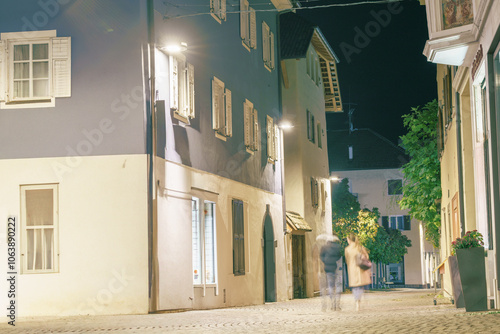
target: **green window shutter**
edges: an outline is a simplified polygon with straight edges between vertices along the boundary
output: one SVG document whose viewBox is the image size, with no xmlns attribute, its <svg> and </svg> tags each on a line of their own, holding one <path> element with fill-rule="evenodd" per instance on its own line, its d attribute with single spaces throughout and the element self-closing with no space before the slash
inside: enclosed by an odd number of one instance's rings
<svg viewBox="0 0 500 334">
<path fill-rule="evenodd" d="M 248 29 L 248 20 L 249 16 L 248 9 L 249 4 L 247 0 L 240 0 L 240 36 L 243 41 L 247 42 L 248 36 L 249 36 Z"/>
<path fill-rule="evenodd" d="M 71 97 L 71 37 L 59 37 L 57 38 L 52 38 L 52 71 L 53 89 L 54 97 Z"/>
<path fill-rule="evenodd" d="M 382 225 L 385 229 L 389 229 L 389 217 L 387 216 L 382 216 Z"/>
<path fill-rule="evenodd" d="M 256 49 L 257 45 L 257 37 L 256 18 L 256 13 L 254 9 L 253 8 L 249 8 L 250 12 L 249 19 L 250 17 L 250 47 L 254 49 Z"/>
<path fill-rule="evenodd" d="M 262 39 L 263 45 L 262 43 L 263 60 L 265 65 L 269 67 L 269 51 L 270 53 L 269 46 L 269 27 L 263 20 L 262 25 Z"/>
<path fill-rule="evenodd" d="M 270 65 L 271 69 L 274 69 L 275 67 L 275 48 L 274 39 L 274 35 L 271 31 L 269 36 L 270 42 Z"/>
<path fill-rule="evenodd" d="M 407 215 L 405 215 L 404 218 L 404 230 L 411 230 L 411 216 Z"/>
</svg>

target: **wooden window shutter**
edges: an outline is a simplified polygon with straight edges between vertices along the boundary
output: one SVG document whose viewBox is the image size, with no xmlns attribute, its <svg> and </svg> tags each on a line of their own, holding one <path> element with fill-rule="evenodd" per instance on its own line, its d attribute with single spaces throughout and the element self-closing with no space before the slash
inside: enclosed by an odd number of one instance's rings
<svg viewBox="0 0 500 334">
<path fill-rule="evenodd" d="M 220 121 L 221 119 L 221 114 L 223 114 L 222 110 L 223 106 L 223 91 L 224 87 L 220 84 L 218 79 L 214 78 L 212 81 L 212 112 L 213 130 L 219 131 L 222 125 Z"/>
<path fill-rule="evenodd" d="M 258 119 L 258 112 L 254 108 L 253 113 L 253 148 L 256 152 L 257 151 L 259 150 L 260 142 L 260 137 Z"/>
<path fill-rule="evenodd" d="M 6 55 L 5 48 L 6 44 L 4 41 L 0 40 L 0 101 L 5 101 L 5 90 L 6 86 L 5 85 L 5 81 L 7 80 L 5 68 L 6 61 L 5 56 Z"/>
<path fill-rule="evenodd" d="M 270 37 L 269 35 L 270 43 L 269 41 L 270 47 L 270 65 L 271 69 L 274 69 L 275 67 L 275 50 L 274 37 L 274 33 L 270 32 Z"/>
<path fill-rule="evenodd" d="M 251 149 L 252 143 L 252 135 L 251 137 L 253 122 L 252 107 L 249 101 L 248 100 L 244 102 L 244 135 L 245 145 L 246 147 Z"/>
<path fill-rule="evenodd" d="M 313 116 L 311 112 L 311 140 L 314 144 L 315 142 L 315 119 L 314 114 Z"/>
<path fill-rule="evenodd" d="M 194 67 L 192 64 L 188 64 L 187 71 L 188 69 L 188 82 L 189 80 L 188 87 L 188 115 L 191 119 L 195 117 L 195 101 L 194 80 Z"/>
<path fill-rule="evenodd" d="M 245 261 L 244 238 L 244 223 L 243 202 L 239 200 L 232 200 L 233 228 L 233 273 L 236 275 L 243 275 L 245 272 Z"/>
<path fill-rule="evenodd" d="M 326 209 L 326 196 L 325 185 L 323 181 L 321 181 L 320 189 L 321 191 L 321 197 L 322 211 L 324 212 Z"/>
<path fill-rule="evenodd" d="M 248 31 L 248 16 L 249 18 L 248 9 L 248 1 L 246 0 L 240 0 L 240 36 L 243 41 L 247 41 Z"/>
<path fill-rule="evenodd" d="M 173 110 L 179 110 L 179 70 L 178 61 L 175 57 L 171 56 L 169 57 L 170 63 L 169 69 L 170 75 L 170 109 Z"/>
<path fill-rule="evenodd" d="M 52 69 L 53 89 L 54 97 L 71 97 L 71 37 L 59 37 L 57 38 L 52 38 Z"/>
<path fill-rule="evenodd" d="M 257 37 L 256 18 L 256 13 L 254 9 L 253 8 L 249 8 L 250 12 L 249 19 L 250 17 L 250 47 L 254 49 L 257 47 Z"/>
<path fill-rule="evenodd" d="M 231 137 L 232 135 L 232 103 L 231 92 L 230 90 L 226 88 L 225 91 L 225 121 L 226 119 L 225 126 L 225 133 L 224 133 L 227 137 Z"/>
<path fill-rule="evenodd" d="M 311 134 L 310 127 L 311 129 L 310 118 L 310 111 L 308 110 L 306 110 L 307 124 L 307 136 L 310 141 L 311 139 Z"/>
<path fill-rule="evenodd" d="M 270 53 L 269 46 L 269 28 L 267 24 L 263 21 L 262 24 L 262 39 L 263 47 L 262 45 L 263 53 L 263 60 L 265 65 L 269 67 L 269 51 Z"/>
<path fill-rule="evenodd" d="M 404 217 L 403 215 L 404 223 L 404 230 L 411 230 L 411 216 L 407 215 L 405 215 Z"/>
<path fill-rule="evenodd" d="M 389 217 L 387 216 L 382 216 L 382 225 L 385 229 L 389 229 Z"/>
</svg>

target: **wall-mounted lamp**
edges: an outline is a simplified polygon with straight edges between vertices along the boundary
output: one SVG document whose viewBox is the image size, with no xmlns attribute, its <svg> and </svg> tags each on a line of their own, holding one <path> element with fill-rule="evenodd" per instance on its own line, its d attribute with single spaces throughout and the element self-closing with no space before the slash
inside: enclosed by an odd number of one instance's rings
<svg viewBox="0 0 500 334">
<path fill-rule="evenodd" d="M 287 130 L 293 128 L 294 126 L 291 122 L 284 120 L 283 120 L 278 123 L 278 127 L 283 130 Z"/>
<path fill-rule="evenodd" d="M 341 180 L 341 178 L 337 176 L 331 176 L 330 179 L 330 181 L 336 182 L 340 182 Z"/>
<path fill-rule="evenodd" d="M 159 49 L 165 52 L 170 53 L 179 53 L 183 52 L 187 50 L 187 44 L 184 42 L 180 42 L 182 43 L 171 44 L 161 47 L 159 47 Z"/>
</svg>

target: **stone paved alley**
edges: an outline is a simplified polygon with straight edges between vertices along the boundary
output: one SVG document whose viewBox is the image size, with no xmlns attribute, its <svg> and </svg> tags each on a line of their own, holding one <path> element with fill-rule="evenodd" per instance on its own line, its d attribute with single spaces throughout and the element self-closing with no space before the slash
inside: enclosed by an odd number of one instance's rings
<svg viewBox="0 0 500 334">
<path fill-rule="evenodd" d="M 342 297 L 342 310 L 322 312 L 320 298 L 300 299 L 254 306 L 220 309 L 144 315 L 41 318 L 17 319 L 15 328 L 7 325 L 6 321 L 0 325 L 0 333 L 129 333 L 242 333 L 420 333 L 500 333 L 500 311 L 494 311 L 474 313 L 465 313 L 465 309 L 456 309 L 447 298 L 439 298 L 436 307 L 433 303 L 434 290 L 396 289 L 391 291 L 366 292 L 364 298 L 361 311 L 355 313 L 352 295 L 346 293 Z"/>
</svg>

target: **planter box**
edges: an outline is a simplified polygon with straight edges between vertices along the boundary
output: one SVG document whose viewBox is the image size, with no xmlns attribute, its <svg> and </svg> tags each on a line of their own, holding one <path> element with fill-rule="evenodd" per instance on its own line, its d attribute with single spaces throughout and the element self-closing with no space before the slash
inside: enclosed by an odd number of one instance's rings
<svg viewBox="0 0 500 334">
<path fill-rule="evenodd" d="M 464 299 L 458 266 L 457 257 L 455 256 L 449 256 L 448 261 L 450 273 L 452 287 L 452 291 L 454 303 L 457 308 L 464 308 L 465 306 Z"/>
<path fill-rule="evenodd" d="M 483 311 L 487 310 L 487 294 L 485 268 L 485 252 L 483 247 L 474 247 L 476 248 L 462 249 L 458 249 L 456 251 L 461 283 L 465 306 L 467 312 L 479 311 Z"/>
</svg>

